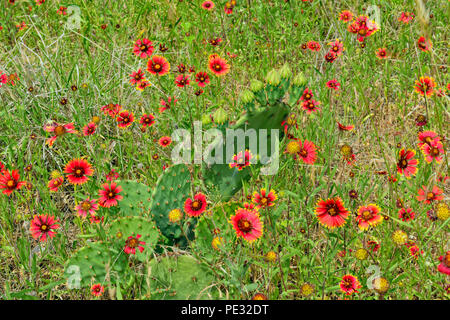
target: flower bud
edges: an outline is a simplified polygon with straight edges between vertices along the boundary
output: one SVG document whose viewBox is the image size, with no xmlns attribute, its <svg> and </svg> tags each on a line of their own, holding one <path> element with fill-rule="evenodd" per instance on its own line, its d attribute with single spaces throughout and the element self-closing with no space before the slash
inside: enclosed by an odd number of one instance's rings
<svg viewBox="0 0 450 320">
<path fill-rule="evenodd" d="M 260 81 L 256 79 L 252 79 L 250 83 L 250 88 L 252 92 L 257 92 L 263 89 L 264 85 L 263 82 Z"/>
<path fill-rule="evenodd" d="M 288 63 L 286 62 L 279 71 L 282 79 L 290 78 L 292 76 L 292 72 L 290 68 Z"/>
<path fill-rule="evenodd" d="M 276 86 L 280 83 L 281 79 L 280 73 L 277 70 L 273 69 L 270 71 L 269 71 L 266 77 L 267 84 L 268 83 L 272 85 L 272 86 Z"/>
<path fill-rule="evenodd" d="M 303 74 L 302 72 L 297 75 L 296 76 L 293 80 L 293 84 L 296 86 L 303 86 L 307 84 L 307 80 Z"/>
<path fill-rule="evenodd" d="M 245 91 L 241 92 L 240 97 L 241 101 L 245 104 L 250 103 L 254 100 L 255 97 L 252 91 L 248 90 L 243 90 Z"/>
</svg>

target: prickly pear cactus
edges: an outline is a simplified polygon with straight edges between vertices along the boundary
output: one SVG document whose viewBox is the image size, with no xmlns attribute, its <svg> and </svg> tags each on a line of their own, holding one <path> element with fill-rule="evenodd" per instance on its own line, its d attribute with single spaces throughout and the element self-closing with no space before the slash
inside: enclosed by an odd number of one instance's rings
<svg viewBox="0 0 450 320">
<path fill-rule="evenodd" d="M 124 273 L 128 266 L 126 254 L 122 251 L 114 248 L 108 244 L 101 242 L 95 242 L 79 249 L 75 253 L 66 263 L 65 268 L 64 275 L 67 280 L 67 284 L 70 290 L 71 289 L 90 286 L 97 283 L 105 283 L 107 275 L 111 282 L 116 282 Z"/>
<path fill-rule="evenodd" d="M 191 177 L 187 166 L 183 164 L 179 164 L 168 168 L 163 173 L 158 180 L 151 199 L 151 213 L 152 217 L 160 231 L 169 241 L 168 245 L 176 245 L 182 248 L 187 247 L 188 242 L 180 227 L 180 224 L 169 221 L 169 212 L 174 209 L 179 209 L 183 211 L 185 201 L 190 195 Z M 182 221 L 183 227 L 186 235 L 190 240 L 193 239 L 193 231 L 196 221 L 195 219 L 186 219 L 186 216 Z"/>
<path fill-rule="evenodd" d="M 151 191 L 149 187 L 141 183 L 134 181 L 127 180 L 125 181 L 117 181 L 117 184 L 121 186 L 123 190 L 120 194 L 124 197 L 118 204 L 119 210 L 121 216 L 136 216 L 143 215 L 149 210 L 150 206 Z"/>
<path fill-rule="evenodd" d="M 226 249 L 231 249 L 232 240 L 234 233 L 231 229 L 231 225 L 229 222 L 229 218 L 234 214 L 236 209 L 239 207 L 239 203 L 235 202 L 229 202 L 217 206 L 199 218 L 195 231 L 194 250 L 198 248 L 197 252 L 208 258 L 216 257 L 219 253 L 229 251 Z"/>
<path fill-rule="evenodd" d="M 135 237 L 140 234 L 139 242 L 140 240 L 146 243 L 141 246 L 145 249 L 142 253 L 137 250 L 135 256 L 137 260 L 144 262 L 149 260 L 158 241 L 160 232 L 156 227 L 155 223 L 152 221 L 142 217 L 133 216 L 131 217 L 121 217 L 112 222 L 108 232 L 108 237 L 112 243 L 116 244 L 117 248 L 123 248 L 129 236 Z"/>
<path fill-rule="evenodd" d="M 275 147 L 277 140 L 282 138 L 284 133 L 281 123 L 287 116 L 289 112 L 289 107 L 283 103 L 278 103 L 276 105 L 261 109 L 251 114 L 246 114 L 231 128 L 235 130 L 241 129 L 245 132 L 254 129 L 256 133 L 257 145 L 257 152 L 252 151 L 252 156 L 258 158 L 258 163 L 252 164 L 253 168 L 261 168 L 261 161 L 266 162 L 271 155 L 276 151 Z M 211 165 L 204 163 L 202 170 L 203 177 L 208 189 L 214 192 L 220 200 L 227 201 L 242 187 L 243 181 L 248 181 L 250 177 L 250 166 L 239 171 L 237 168 L 230 168 L 229 164 L 232 159 L 225 159 L 226 151 L 226 143 L 220 141 L 215 150 L 222 148 L 223 159 L 221 164 L 216 163 Z M 238 154 L 241 150 L 237 150 L 238 144 L 234 143 L 234 154 Z M 278 129 L 278 137 L 272 134 L 272 129 Z M 249 142 L 245 140 L 245 149 L 250 149 Z M 260 152 L 263 148 L 265 143 L 265 150 L 264 155 Z M 216 153 L 212 152 L 211 156 L 214 157 Z M 266 129 L 265 132 L 260 129 Z"/>
<path fill-rule="evenodd" d="M 215 278 L 211 271 L 205 265 L 200 263 L 191 256 L 182 255 L 180 256 L 171 256 L 163 257 L 159 262 L 155 259 L 150 262 L 149 274 L 150 282 L 150 292 L 152 292 L 151 299 L 177 300 L 198 299 L 218 299 L 218 292 L 214 285 Z"/>
</svg>

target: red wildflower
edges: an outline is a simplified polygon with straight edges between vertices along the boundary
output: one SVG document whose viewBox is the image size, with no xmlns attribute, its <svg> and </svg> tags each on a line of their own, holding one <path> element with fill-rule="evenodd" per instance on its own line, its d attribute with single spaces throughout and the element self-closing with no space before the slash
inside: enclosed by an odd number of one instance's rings
<svg viewBox="0 0 450 320">
<path fill-rule="evenodd" d="M 216 39 L 211 39 L 208 41 L 212 46 L 216 46 L 220 44 L 222 41 L 222 39 L 220 38 L 214 38 Z"/>
<path fill-rule="evenodd" d="M 95 133 L 96 129 L 96 124 L 94 122 L 90 122 L 83 128 L 83 132 L 84 136 L 89 136 Z"/>
<path fill-rule="evenodd" d="M 354 127 L 355 126 L 351 125 L 346 126 L 342 124 L 339 122 L 337 122 L 339 130 L 342 131 L 350 131 L 354 129 Z"/>
<path fill-rule="evenodd" d="M 141 58 L 145 58 L 148 57 L 150 58 L 154 51 L 154 48 L 152 43 L 149 39 L 145 38 L 144 39 L 136 41 L 134 46 L 133 51 L 135 55 Z"/>
<path fill-rule="evenodd" d="M 340 84 L 336 79 L 331 79 L 333 80 L 328 81 L 326 84 L 327 87 L 336 91 L 338 91 L 339 90 Z"/>
<path fill-rule="evenodd" d="M 189 75 L 184 75 L 180 74 L 182 75 L 177 76 L 175 80 L 175 84 L 179 87 L 184 87 L 190 84 L 190 82 Z"/>
<path fill-rule="evenodd" d="M 153 114 L 143 114 L 140 120 L 140 124 L 144 127 L 148 127 L 152 126 L 155 122 L 155 118 Z"/>
<path fill-rule="evenodd" d="M 91 288 L 91 292 L 93 296 L 100 297 L 104 292 L 104 287 L 100 284 L 94 284 Z"/>
<path fill-rule="evenodd" d="M 317 106 L 319 106 L 321 102 L 320 101 L 316 101 L 312 99 L 302 103 L 302 107 L 305 111 L 306 109 L 307 114 L 311 114 L 312 112 L 316 112 L 321 110 L 321 108 Z"/>
<path fill-rule="evenodd" d="M 118 104 L 115 104 L 112 103 L 105 105 L 102 107 L 101 106 L 101 111 L 103 111 L 105 115 L 109 115 L 110 117 L 115 118 L 122 108 L 123 107 Z"/>
<path fill-rule="evenodd" d="M 140 69 L 137 69 L 139 70 L 135 72 L 131 72 L 133 73 L 129 75 L 131 79 L 130 78 L 130 83 L 134 85 L 138 84 L 139 83 L 143 80 L 145 80 L 145 76 L 144 72 Z"/>
<path fill-rule="evenodd" d="M 118 123 L 118 127 L 121 128 L 125 128 L 131 126 L 131 125 L 134 121 L 134 115 L 133 113 L 128 111 L 129 110 L 124 110 L 120 112 L 119 112 L 118 116 L 116 120 Z"/>
<path fill-rule="evenodd" d="M 333 51 L 329 51 L 325 56 L 324 58 L 327 62 L 332 63 L 336 60 L 337 56 Z"/>
<path fill-rule="evenodd" d="M 411 208 L 402 208 L 398 211 L 399 219 L 406 222 L 407 221 L 413 220 L 415 216 L 415 212 L 413 212 Z"/>
<path fill-rule="evenodd" d="M 172 141 L 172 139 L 171 138 L 167 136 L 164 136 L 160 138 L 158 142 L 160 146 L 164 148 L 170 145 Z"/>
<path fill-rule="evenodd" d="M 119 173 L 114 170 L 116 169 L 111 169 L 111 170 L 106 176 L 106 180 L 108 181 L 112 181 L 116 180 L 119 176 Z"/>
<path fill-rule="evenodd" d="M 184 206 L 184 210 L 188 216 L 195 217 L 200 216 L 206 209 L 207 205 L 206 196 L 202 193 L 197 193 L 194 197 L 194 199 L 189 198 L 185 200 Z"/>
<path fill-rule="evenodd" d="M 170 69 L 170 64 L 164 57 L 156 55 L 147 61 L 147 71 L 151 73 L 152 74 L 162 76 L 168 73 Z"/>
<path fill-rule="evenodd" d="M 275 191 L 271 189 L 269 193 L 268 194 L 265 188 L 261 189 L 259 193 L 256 190 L 253 194 L 253 198 L 252 201 L 256 204 L 257 204 L 256 208 L 258 209 L 263 208 L 270 207 L 274 206 L 275 202 L 277 199 L 277 195 Z"/>
<path fill-rule="evenodd" d="M 314 41 L 308 41 L 307 46 L 311 51 L 320 51 L 321 46 L 320 45 L 318 42 Z"/>
<path fill-rule="evenodd" d="M 215 5 L 212 1 L 204 1 L 202 4 L 202 8 L 206 10 L 210 11 L 214 9 Z"/>
<path fill-rule="evenodd" d="M 52 179 L 48 182 L 48 187 L 51 192 L 55 192 L 58 191 L 59 187 L 63 184 L 64 179 L 65 178 L 61 176 L 61 177 L 56 178 Z"/>
<path fill-rule="evenodd" d="M 209 58 L 208 66 L 211 72 L 213 72 L 216 76 L 220 76 L 224 75 L 228 73 L 230 69 L 230 67 L 226 60 L 222 58 L 219 55 L 215 54 L 211 54 Z"/>
<path fill-rule="evenodd" d="M 432 77 L 420 77 L 420 79 L 415 81 L 415 91 L 422 96 L 426 96 L 428 97 L 432 96 L 435 86 L 436 88 L 436 83 Z"/>
<path fill-rule="evenodd" d="M 89 179 L 88 177 L 93 175 L 93 171 L 91 165 L 86 160 L 82 159 L 72 159 L 66 166 L 64 172 L 68 174 L 67 178 L 71 184 L 80 185 L 86 183 Z"/>
<path fill-rule="evenodd" d="M 34 239 L 42 241 L 46 241 L 49 238 L 53 238 L 56 234 L 55 230 L 61 227 L 60 226 L 54 216 L 46 215 L 35 215 L 32 220 L 30 226 L 30 231 Z"/>
<path fill-rule="evenodd" d="M 256 240 L 262 236 L 263 232 L 263 224 L 256 210 L 249 210 L 242 208 L 236 209 L 235 215 L 230 217 L 230 222 L 233 226 L 235 230 L 237 237 L 241 237 L 248 242 L 252 242 Z"/>
<path fill-rule="evenodd" d="M 399 159 L 397 163 L 397 172 L 404 175 L 406 178 L 410 178 L 411 176 L 416 174 L 418 169 L 417 166 L 419 162 L 418 160 L 413 158 L 414 157 L 416 153 L 414 150 L 409 150 L 411 149 L 405 150 L 404 148 L 399 151 Z"/>
<path fill-rule="evenodd" d="M 408 24 L 414 17 L 415 16 L 414 13 L 404 12 L 402 12 L 400 18 L 399 16 L 398 20 L 406 24 Z"/>
<path fill-rule="evenodd" d="M 108 208 L 117 205 L 119 200 L 120 201 L 123 197 L 124 196 L 118 194 L 122 191 L 122 187 L 118 185 L 114 182 L 111 182 L 110 186 L 106 183 L 102 185 L 102 189 L 99 190 L 99 194 L 100 198 L 98 202 L 100 206 Z"/>
<path fill-rule="evenodd" d="M 47 132 L 51 132 L 55 135 L 48 139 L 47 139 L 46 143 L 50 146 L 52 146 L 56 139 L 61 136 L 67 133 L 77 133 L 77 132 L 74 128 L 74 124 L 72 123 L 61 125 L 55 122 L 54 122 L 50 125 L 44 126 L 44 130 Z"/>
<path fill-rule="evenodd" d="M 440 138 L 436 132 L 432 131 L 422 131 L 424 132 L 420 132 L 418 136 L 419 142 L 418 144 L 420 149 L 423 149 L 424 145 L 429 144 L 427 145 L 431 145 L 431 143 L 433 140 L 440 141 L 441 138 Z"/>
<path fill-rule="evenodd" d="M 98 207 L 97 200 L 93 199 L 94 200 L 89 200 L 91 199 L 87 198 L 75 207 L 75 210 L 77 210 L 77 213 L 79 217 L 86 217 L 88 213 L 91 215 L 95 215 L 96 210 L 98 210 Z"/>
<path fill-rule="evenodd" d="M 383 59 L 387 58 L 387 55 L 386 48 L 380 48 L 376 51 L 376 55 L 378 59 Z"/>
<path fill-rule="evenodd" d="M 145 245 L 146 243 L 142 241 L 141 241 L 138 239 L 142 236 L 138 234 L 135 236 L 137 237 L 129 236 L 125 243 L 125 245 L 124 252 L 127 254 L 136 254 L 136 247 L 141 253 L 144 251 L 144 247 L 141 245 Z"/>
<path fill-rule="evenodd" d="M 343 202 L 340 197 L 336 197 L 325 200 L 319 200 L 316 207 L 315 212 L 316 216 L 319 221 L 319 223 L 328 228 L 333 229 L 344 225 L 349 214 L 349 212 L 344 206 Z"/>
<path fill-rule="evenodd" d="M 62 15 L 67 15 L 67 11 L 66 13 L 67 7 L 61 6 L 60 7 L 57 11 L 57 14 Z"/>
<path fill-rule="evenodd" d="M 337 56 L 343 55 L 342 54 L 344 50 L 345 50 L 344 45 L 339 39 L 337 39 L 333 42 L 331 42 L 327 44 L 331 46 L 330 51 L 331 52 L 332 52 Z"/>
<path fill-rule="evenodd" d="M 7 170 L 2 170 L 2 172 L 0 175 L 0 189 L 4 189 L 2 192 L 3 194 L 10 195 L 13 191 L 18 190 L 27 183 L 23 181 L 19 181 L 20 177 L 18 170 L 13 170 L 10 172 Z"/>
<path fill-rule="evenodd" d="M 439 261 L 441 262 L 438 267 L 438 271 L 441 273 L 448 275 L 450 275 L 450 251 L 447 251 L 445 255 L 446 256 L 441 256 L 439 257 Z"/>
<path fill-rule="evenodd" d="M 416 196 L 417 200 L 426 203 L 424 204 L 429 204 L 433 202 L 434 201 L 438 201 L 443 200 L 443 190 L 436 186 L 433 186 L 432 190 L 430 191 L 424 184 L 420 190 L 419 188 L 418 195 L 419 196 Z"/>
<path fill-rule="evenodd" d="M 237 155 L 234 155 L 233 160 L 234 161 L 229 164 L 230 169 L 235 167 L 240 171 L 249 166 L 250 166 L 250 161 L 253 157 L 253 156 L 249 150 L 245 150 L 244 155 L 243 154 L 241 150 Z"/>
<path fill-rule="evenodd" d="M 169 96 L 166 101 L 163 99 L 160 100 L 160 103 L 162 107 L 159 108 L 159 112 L 161 113 L 165 111 L 166 110 L 171 108 L 171 106 L 175 106 L 175 105 L 178 100 Z"/>
<path fill-rule="evenodd" d="M 351 11 L 345 10 L 341 12 L 339 16 L 339 20 L 340 20 L 346 23 L 350 22 L 353 18 L 353 13 Z"/>
<path fill-rule="evenodd" d="M 229 15 L 230 14 L 232 14 L 234 7 L 234 6 L 231 1 L 229 1 L 225 3 L 225 5 L 224 9 L 225 13 Z"/>
<path fill-rule="evenodd" d="M 356 220 L 358 223 L 359 228 L 362 230 L 367 230 L 371 225 L 372 227 L 377 225 L 383 221 L 383 217 L 380 213 L 381 209 L 375 204 L 370 204 L 367 206 L 360 206 L 358 209 Z"/>
<path fill-rule="evenodd" d="M 350 295 L 354 293 L 358 293 L 357 289 L 361 288 L 361 285 L 359 281 L 355 276 L 348 274 L 343 276 L 342 280 L 340 283 L 340 287 L 341 291 L 347 295 Z"/>
<path fill-rule="evenodd" d="M 206 72 L 199 72 L 196 74 L 196 78 L 195 80 L 200 87 L 205 87 L 205 85 L 210 83 L 209 76 Z"/>
<path fill-rule="evenodd" d="M 425 161 L 430 164 L 434 159 L 439 164 L 442 160 L 444 155 L 444 151 L 443 144 L 437 139 L 433 139 L 430 143 L 426 143 L 422 146 L 421 150 L 425 157 Z"/>
<path fill-rule="evenodd" d="M 424 39 L 426 38 L 422 36 L 418 39 L 417 43 L 417 47 L 418 45 L 419 49 L 425 52 L 428 52 L 432 47 L 432 42 L 426 39 Z"/>
</svg>

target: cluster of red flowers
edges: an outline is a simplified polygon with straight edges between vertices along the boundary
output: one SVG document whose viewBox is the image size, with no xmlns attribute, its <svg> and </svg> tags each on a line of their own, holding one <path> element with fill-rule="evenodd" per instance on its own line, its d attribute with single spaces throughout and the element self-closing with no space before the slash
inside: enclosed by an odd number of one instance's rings
<svg viewBox="0 0 450 320">
<path fill-rule="evenodd" d="M 322 103 L 319 101 L 317 101 L 313 99 L 314 96 L 312 90 L 306 87 L 303 93 L 298 102 L 302 101 L 302 108 L 309 114 L 316 112 L 321 110 L 319 106 Z"/>
</svg>

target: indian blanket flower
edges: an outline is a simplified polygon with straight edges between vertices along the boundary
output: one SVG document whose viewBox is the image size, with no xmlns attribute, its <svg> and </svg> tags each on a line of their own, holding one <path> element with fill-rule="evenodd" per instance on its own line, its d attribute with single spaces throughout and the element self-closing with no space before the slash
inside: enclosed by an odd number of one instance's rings
<svg viewBox="0 0 450 320">
<path fill-rule="evenodd" d="M 152 114 L 143 114 L 140 120 L 140 124 L 144 127 L 148 127 L 152 126 L 155 122 L 155 116 Z"/>
<path fill-rule="evenodd" d="M 376 55 L 378 59 L 383 59 L 387 58 L 387 53 L 386 48 L 379 48 L 378 50 L 377 48 Z"/>
<path fill-rule="evenodd" d="M 182 75 L 177 76 L 175 80 L 175 84 L 179 87 L 184 87 L 190 84 L 190 82 L 189 75 L 185 75 L 181 74 Z"/>
<path fill-rule="evenodd" d="M 312 51 L 320 51 L 321 46 L 320 45 L 318 42 L 314 41 L 308 41 L 307 44 L 308 49 L 310 49 Z"/>
<path fill-rule="evenodd" d="M 343 226 L 344 225 L 349 214 L 349 211 L 344 207 L 344 203 L 340 197 L 336 197 L 325 200 L 320 199 L 317 203 L 315 211 L 315 214 L 320 224 L 330 229 Z"/>
<path fill-rule="evenodd" d="M 30 226 L 30 231 L 34 239 L 39 240 L 43 242 L 50 238 L 53 238 L 56 234 L 55 230 L 61 227 L 60 226 L 54 216 L 46 215 L 35 215 L 32 220 Z"/>
<path fill-rule="evenodd" d="M 208 65 L 209 69 L 214 75 L 218 76 L 222 76 L 226 74 L 230 71 L 230 66 L 225 59 L 221 58 L 218 54 L 213 54 L 209 56 L 209 60 Z"/>
<path fill-rule="evenodd" d="M 134 85 L 136 85 L 140 83 L 141 81 L 145 80 L 145 76 L 144 72 L 140 69 L 137 69 L 139 70 L 135 72 L 131 72 L 133 73 L 129 75 L 130 79 L 130 83 Z"/>
<path fill-rule="evenodd" d="M 341 291 L 347 295 L 350 295 L 354 293 L 358 293 L 357 289 L 361 288 L 361 285 L 357 277 L 353 276 L 354 275 L 346 274 L 348 275 L 344 275 L 341 281 L 339 286 L 340 286 Z"/>
<path fill-rule="evenodd" d="M 203 9 L 210 11 L 214 9 L 215 5 L 212 1 L 204 1 L 201 6 L 202 6 Z"/>
<path fill-rule="evenodd" d="M 401 208 L 398 213 L 399 219 L 406 222 L 414 219 L 415 215 L 415 212 L 410 208 Z"/>
<path fill-rule="evenodd" d="M 89 179 L 88 177 L 93 175 L 93 171 L 92 167 L 90 163 L 83 159 L 74 159 L 69 161 L 65 167 L 64 173 L 68 174 L 67 178 L 71 184 L 77 185 L 81 185 L 87 182 Z"/>
<path fill-rule="evenodd" d="M 102 110 L 105 115 L 109 115 L 110 117 L 115 118 L 122 108 L 123 107 L 118 104 L 108 103 L 110 104 L 105 105 L 100 108 Z"/>
<path fill-rule="evenodd" d="M 331 42 L 327 44 L 331 46 L 330 51 L 331 52 L 332 52 L 337 56 L 343 55 L 342 54 L 344 50 L 345 50 L 344 45 L 339 39 L 337 39 L 333 42 Z"/>
<path fill-rule="evenodd" d="M 145 79 L 141 81 L 137 84 L 136 89 L 137 90 L 142 91 L 146 88 L 152 85 L 151 84 L 151 83 Z"/>
<path fill-rule="evenodd" d="M 199 72 L 196 74 L 196 78 L 195 80 L 197 83 L 199 87 L 205 87 L 207 83 L 208 84 L 210 83 L 209 76 L 206 72 Z"/>
<path fill-rule="evenodd" d="M 444 151 L 443 144 L 437 139 L 433 139 L 430 143 L 426 143 L 422 146 L 421 150 L 425 157 L 425 161 L 430 164 L 434 159 L 439 164 L 442 160 L 444 155 Z"/>
<path fill-rule="evenodd" d="M 260 190 L 260 192 L 255 191 L 253 194 L 253 201 L 257 206 L 255 207 L 259 209 L 261 208 L 265 208 L 274 206 L 275 202 L 277 199 L 277 195 L 275 191 L 274 190 L 270 190 L 267 194 L 267 190 L 263 188 L 263 189 Z"/>
<path fill-rule="evenodd" d="M 439 257 L 439 261 L 441 262 L 437 268 L 439 272 L 448 275 L 450 275 L 450 251 L 447 251 L 445 255 Z"/>
<path fill-rule="evenodd" d="M 164 148 L 169 146 L 171 144 L 172 140 L 169 136 L 164 136 L 160 138 L 158 142 L 160 146 Z"/>
<path fill-rule="evenodd" d="M 399 151 L 399 158 L 397 164 L 397 171 L 398 173 L 403 175 L 407 178 L 409 178 L 417 173 L 418 169 L 417 166 L 419 162 L 416 158 L 415 160 L 414 157 L 416 153 L 414 150 L 409 149 L 405 150 L 404 148 Z"/>
<path fill-rule="evenodd" d="M 422 96 L 430 97 L 433 93 L 436 86 L 436 84 L 433 78 L 431 77 L 420 77 L 420 79 L 415 81 L 415 91 Z"/>
<path fill-rule="evenodd" d="M 96 129 L 96 124 L 93 122 L 89 122 L 83 129 L 83 135 L 85 136 L 89 136 L 95 133 Z"/>
<path fill-rule="evenodd" d="M 296 156 L 306 164 L 314 164 L 317 158 L 317 154 L 316 153 L 317 147 L 313 142 L 306 140 L 302 141 L 298 139 L 299 147 L 299 151 L 298 151 Z"/>
<path fill-rule="evenodd" d="M 143 252 L 145 248 L 142 246 L 146 244 L 144 241 L 140 241 L 141 235 L 139 234 L 138 233 L 135 237 L 131 236 L 129 236 L 125 243 L 124 253 L 131 255 L 130 254 L 136 255 L 136 247 L 141 253 Z"/>
<path fill-rule="evenodd" d="M 340 87 L 340 83 L 335 79 L 331 79 L 333 80 L 329 80 L 326 84 L 327 87 L 336 91 L 339 91 Z"/>
<path fill-rule="evenodd" d="M 421 148 L 422 149 L 426 144 L 431 145 L 431 142 L 434 140 L 440 141 L 441 139 L 436 132 L 432 131 L 423 131 L 418 134 L 419 144 L 418 142 L 419 148 Z"/>
<path fill-rule="evenodd" d="M 67 7 L 63 6 L 59 6 L 61 7 L 57 10 L 57 14 L 62 15 L 67 15 L 67 11 L 66 13 Z"/>
<path fill-rule="evenodd" d="M 116 169 L 111 169 L 111 170 L 106 176 L 106 180 L 109 181 L 113 181 L 119 178 L 119 173 L 114 170 Z"/>
<path fill-rule="evenodd" d="M 97 297 L 101 297 L 104 292 L 104 287 L 100 284 L 93 284 L 91 288 L 91 294 Z"/>
<path fill-rule="evenodd" d="M 338 126 L 338 129 L 341 131 L 350 131 L 354 129 L 354 126 L 352 125 L 347 125 L 349 126 L 344 125 L 339 122 L 337 122 Z"/>
<path fill-rule="evenodd" d="M 197 193 L 194 197 L 193 199 L 189 198 L 185 200 L 184 206 L 184 210 L 188 216 L 195 217 L 200 216 L 206 209 L 207 205 L 206 196 L 202 193 Z"/>
<path fill-rule="evenodd" d="M 332 63 L 336 60 L 337 56 L 333 51 L 329 51 L 325 56 L 324 58 L 327 62 Z"/>
<path fill-rule="evenodd" d="M 159 108 L 159 112 L 161 113 L 175 105 L 178 100 L 173 97 L 173 98 L 169 96 L 167 99 L 167 101 L 163 99 L 160 100 L 160 103 L 161 107 Z"/>
<path fill-rule="evenodd" d="M 240 171 L 249 166 L 250 166 L 250 161 L 253 157 L 253 156 L 249 150 L 245 150 L 244 155 L 242 151 L 241 151 L 236 155 L 234 155 L 233 160 L 229 165 L 230 168 L 237 168 L 239 172 Z"/>
<path fill-rule="evenodd" d="M 434 186 L 430 191 L 424 184 L 421 189 L 419 189 L 417 197 L 417 200 L 426 203 L 424 204 L 429 204 L 433 202 L 434 201 L 438 201 L 443 200 L 443 190 L 436 186 Z"/>
<path fill-rule="evenodd" d="M 373 227 L 379 224 L 383 221 L 383 216 L 380 214 L 381 210 L 376 204 L 370 204 L 366 206 L 361 206 L 358 208 L 356 220 L 358 223 L 358 227 L 362 230 L 366 230 L 370 227 L 369 226 Z"/>
<path fill-rule="evenodd" d="M 225 4 L 224 10 L 227 15 L 232 14 L 234 7 L 233 3 L 231 2 L 233 1 L 227 1 Z"/>
<path fill-rule="evenodd" d="M 136 41 L 134 46 L 133 51 L 135 55 L 141 58 L 146 58 L 146 57 L 150 58 L 154 51 L 153 43 L 148 39 L 146 38 L 141 39 L 143 40 L 138 40 Z"/>
<path fill-rule="evenodd" d="M 220 44 L 223 41 L 222 38 L 214 38 L 209 40 L 208 39 L 209 44 L 213 45 L 211 46 L 216 46 Z"/>
<path fill-rule="evenodd" d="M 348 30 L 352 33 L 353 33 L 357 34 L 357 38 L 359 42 L 364 42 L 365 38 L 369 37 L 370 36 L 374 33 L 379 30 L 379 28 L 374 21 L 370 21 L 368 17 L 363 15 L 358 17 L 350 24 L 349 23 Z"/>
<path fill-rule="evenodd" d="M 118 127 L 121 128 L 126 128 L 130 126 L 131 126 L 134 121 L 134 114 L 131 112 L 127 110 L 120 111 L 117 117 L 116 120 L 118 123 Z"/>
<path fill-rule="evenodd" d="M 44 128 L 45 132 L 49 132 L 54 134 L 51 138 L 47 139 L 46 143 L 50 146 L 52 146 L 56 139 L 61 136 L 67 133 L 72 133 L 74 134 L 78 132 L 74 129 L 74 125 L 73 123 L 65 124 L 59 124 L 55 122 L 54 122 L 50 125 L 46 125 Z"/>
<path fill-rule="evenodd" d="M 20 180 L 20 176 L 18 172 L 18 170 L 12 170 L 11 172 L 7 170 L 2 170 L 2 172 L 0 175 L 0 189 L 3 189 L 2 193 L 8 195 L 10 195 L 13 191 L 21 189 L 23 186 L 27 184 L 25 181 L 18 181 Z"/>
<path fill-rule="evenodd" d="M 255 210 L 249 210 L 242 208 L 236 209 L 235 215 L 230 217 L 230 221 L 235 231 L 238 238 L 241 237 L 248 242 L 252 242 L 258 239 L 262 236 L 263 232 L 263 224 L 257 211 Z"/>
<path fill-rule="evenodd" d="M 6 74 L 1 74 L 0 72 L 0 87 L 4 84 L 6 84 L 8 80 L 8 78 Z"/>
<path fill-rule="evenodd" d="M 408 24 L 414 17 L 415 16 L 414 13 L 404 12 L 403 11 L 398 19 L 400 21 L 404 23 L 404 24 Z"/>
<path fill-rule="evenodd" d="M 147 63 L 147 71 L 154 75 L 162 76 L 168 73 L 170 69 L 170 64 L 164 57 L 156 55 L 155 55 L 149 59 Z"/>
<path fill-rule="evenodd" d="M 55 192 L 58 191 L 59 187 L 63 184 L 64 178 L 63 176 L 62 176 L 51 179 L 48 183 L 48 187 L 51 192 Z"/>
<path fill-rule="evenodd" d="M 310 101 L 313 97 L 314 96 L 312 90 L 308 88 L 305 88 L 305 89 L 301 97 L 300 96 L 300 101 Z"/>
<path fill-rule="evenodd" d="M 97 200 L 93 199 L 91 200 L 88 198 L 78 204 L 75 208 L 79 217 L 86 217 L 88 213 L 91 215 L 95 215 L 95 213 L 98 209 L 98 207 Z"/>
<path fill-rule="evenodd" d="M 339 20 L 346 23 L 350 22 L 353 18 L 353 14 L 352 12 L 347 10 L 343 10 L 340 14 L 339 16 Z"/>
<path fill-rule="evenodd" d="M 320 101 L 316 101 L 316 100 L 311 99 L 307 101 L 305 101 L 302 103 L 302 107 L 305 111 L 306 109 L 307 114 L 311 114 L 311 113 L 320 111 L 322 109 L 318 106 L 322 103 Z"/>
<path fill-rule="evenodd" d="M 431 41 L 426 39 L 426 38 L 422 36 L 418 39 L 417 44 L 418 48 L 424 52 L 429 52 L 432 47 L 432 43 Z"/>
<path fill-rule="evenodd" d="M 118 193 L 122 192 L 122 187 L 118 185 L 114 182 L 111 182 L 111 184 L 106 183 L 102 185 L 102 189 L 99 190 L 99 195 L 100 197 L 98 201 L 99 205 L 103 207 L 107 208 L 118 205 L 118 201 L 119 201 L 124 197 Z"/>
</svg>

